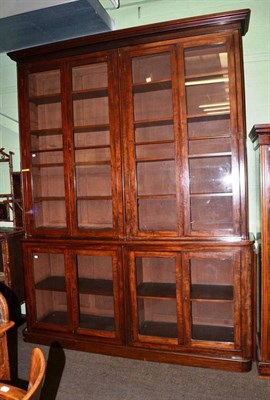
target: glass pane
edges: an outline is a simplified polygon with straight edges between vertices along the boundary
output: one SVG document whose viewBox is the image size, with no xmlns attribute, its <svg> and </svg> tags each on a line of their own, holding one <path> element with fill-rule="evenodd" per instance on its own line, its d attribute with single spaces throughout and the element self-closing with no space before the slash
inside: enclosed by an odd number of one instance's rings
<svg viewBox="0 0 270 400">
<path fill-rule="evenodd" d="M 176 190 L 175 173 L 175 161 L 163 161 L 161 162 L 141 162 L 137 163 L 137 175 L 138 195 L 148 195 L 175 194 Z"/>
<path fill-rule="evenodd" d="M 176 175 L 173 115 L 173 107 L 171 73 L 171 57 L 169 52 L 155 54 L 150 54 L 132 58 L 132 84 L 134 116 L 135 170 L 135 180 L 137 191 L 137 201 L 138 229 L 155 231 L 176 230 Z"/>
<path fill-rule="evenodd" d="M 221 196 L 212 197 L 208 197 L 196 198 L 191 198 L 191 227 L 193 231 L 202 231 L 225 230 L 233 230 L 233 211 L 232 196 L 221 197 Z"/>
<path fill-rule="evenodd" d="M 178 334 L 177 329 L 177 321 L 176 302 L 172 300 L 168 300 L 164 301 L 163 300 L 145 299 L 138 299 L 138 319 L 139 327 L 138 332 L 142 335 L 170 338 L 177 338 Z"/>
<path fill-rule="evenodd" d="M 222 73 L 227 73 L 228 68 L 227 51 L 227 47 L 225 42 L 220 44 L 216 44 L 197 47 L 189 48 L 185 49 L 185 74 L 189 76 L 192 75 L 199 75 L 203 74 L 207 72 L 212 75 L 217 72 Z"/>
<path fill-rule="evenodd" d="M 189 48 L 184 51 L 185 64 L 186 86 L 187 112 L 189 116 L 206 116 L 227 115 L 230 111 L 229 92 L 228 61 L 226 44 L 219 44 L 217 45 L 211 45 L 192 48 Z"/>
<path fill-rule="evenodd" d="M 191 140 L 189 142 L 189 155 L 197 155 L 210 153 L 214 153 L 231 152 L 231 139 L 229 138 L 215 138 L 211 139 Z"/>
<path fill-rule="evenodd" d="M 33 198 L 42 197 L 65 197 L 64 169 L 63 165 L 58 167 L 53 166 L 49 167 L 44 167 L 39 166 L 39 167 L 32 167 L 33 187 Z"/>
<path fill-rule="evenodd" d="M 97 200 L 78 200 L 77 203 L 78 227 L 82 229 L 106 229 L 106 228 L 110 229 L 113 227 L 112 202 L 111 200 L 104 200 L 101 199 Z"/>
<path fill-rule="evenodd" d="M 61 107 L 61 102 L 50 102 L 49 98 L 47 104 L 40 104 L 32 102 L 29 104 L 30 120 L 30 128 L 33 132 L 35 130 L 50 129 L 54 129 L 61 128 L 62 124 Z"/>
<path fill-rule="evenodd" d="M 52 71 L 47 71 L 29 74 L 29 96 L 31 97 L 40 96 L 44 96 L 52 94 L 57 94 L 61 92 L 60 83 L 60 70 L 50 70 Z"/>
<path fill-rule="evenodd" d="M 177 229 L 176 208 L 176 200 L 168 198 L 169 199 L 142 199 L 138 200 L 139 220 L 139 229 L 143 231 L 151 230 L 158 231 L 162 231 L 167 230 L 174 231 Z"/>
<path fill-rule="evenodd" d="M 82 90 L 99 88 L 108 86 L 108 82 L 107 63 L 99 63 L 97 64 L 93 64 L 80 66 L 73 68 L 72 72 L 72 76 L 73 90 L 76 91 Z"/>
<path fill-rule="evenodd" d="M 64 255 L 60 254 L 40 253 L 38 252 L 33 254 L 32 258 L 33 262 L 33 267 L 34 281 L 36 305 L 36 317 L 38 322 L 60 325 L 68 325 L 67 310 L 66 288 L 65 277 L 65 272 Z"/>
<path fill-rule="evenodd" d="M 135 121 L 147 120 L 151 120 L 165 118 L 172 118 L 173 113 L 172 108 L 172 91 L 168 89 L 163 89 L 165 90 L 151 91 L 143 93 L 134 93 L 133 99 L 134 103 L 134 115 Z"/>
<path fill-rule="evenodd" d="M 112 259 L 110 256 L 88 255 L 77 255 L 77 274 L 79 297 L 79 327 L 85 329 L 104 330 L 109 332 L 114 331 L 114 307 L 113 284 Z"/>
<path fill-rule="evenodd" d="M 105 124 L 109 124 L 109 119 L 108 98 L 106 97 L 96 97 L 98 98 L 93 98 L 81 100 L 73 100 L 73 107 L 74 125 L 75 127 L 92 125 Z"/>
<path fill-rule="evenodd" d="M 94 165 L 90 166 L 82 166 L 76 168 L 76 180 L 77 196 L 111 196 L 111 169 L 110 165 Z"/>
<path fill-rule="evenodd" d="M 208 257 L 202 258 L 191 258 L 190 262 L 191 284 L 202 285 L 233 285 L 233 258 L 231 257 L 221 255 L 217 258 Z"/>
<path fill-rule="evenodd" d="M 52 162 L 52 167 L 41 167 L 42 164 L 36 164 L 36 167 L 32 167 L 33 193 L 33 211 L 34 224 L 36 228 L 59 228 L 61 229 L 66 227 L 65 191 L 64 174 L 64 170 L 63 166 L 59 167 L 54 167 Z M 50 153 L 44 153 L 41 157 L 45 157 Z"/>
<path fill-rule="evenodd" d="M 200 117 L 194 118 L 188 120 L 188 136 L 191 140 L 193 138 L 208 137 L 215 137 L 227 135 L 228 137 L 231 133 L 230 122 L 230 117 L 228 114 L 226 115 L 206 116 L 204 115 Z"/>
<path fill-rule="evenodd" d="M 226 342 L 234 342 L 234 307 L 233 302 L 217 302 L 203 301 L 201 302 L 192 302 L 192 339 L 197 340 L 217 341 Z"/>
<path fill-rule="evenodd" d="M 153 81 L 158 81 L 170 78 L 171 74 L 170 55 L 169 53 L 162 53 L 158 54 L 150 55 L 139 57 L 133 58 L 132 63 L 132 72 L 133 82 L 137 84 L 138 83 L 149 83 Z"/>
<path fill-rule="evenodd" d="M 113 229 L 112 188 L 111 149 L 110 145 L 108 83 L 108 70 L 107 63 L 94 63 L 75 67 L 72 69 L 73 103 L 74 145 L 75 143 L 74 156 L 75 160 L 77 225 L 79 229 Z"/>
<path fill-rule="evenodd" d="M 135 141 L 136 143 L 147 142 L 160 141 L 169 140 L 173 141 L 174 139 L 173 125 L 172 124 L 169 124 L 160 126 L 142 127 L 136 127 L 135 134 Z"/>
<path fill-rule="evenodd" d="M 190 192 L 194 194 L 195 193 L 228 193 L 232 192 L 232 186 L 231 163 L 231 157 L 209 157 L 205 158 L 195 158 L 189 160 L 190 176 Z"/>
<path fill-rule="evenodd" d="M 36 228 L 56 228 L 61 229 L 66 227 L 66 221 L 65 200 L 38 200 L 34 202 L 33 207 L 34 223 Z"/>
</svg>

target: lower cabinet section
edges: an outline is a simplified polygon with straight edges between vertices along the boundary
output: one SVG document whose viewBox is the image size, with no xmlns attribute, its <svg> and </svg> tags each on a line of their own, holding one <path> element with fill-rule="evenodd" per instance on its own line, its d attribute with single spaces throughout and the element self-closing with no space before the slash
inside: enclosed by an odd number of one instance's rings
<svg viewBox="0 0 270 400">
<path fill-rule="evenodd" d="M 252 360 L 252 318 L 251 301 L 252 295 L 251 242 L 222 243 L 170 244 L 162 246 L 152 244 L 122 245 L 57 240 L 52 248 L 45 241 L 37 240 L 25 240 L 23 244 L 25 265 L 27 319 L 26 340 L 47 344 L 57 341 L 65 347 L 127 357 L 177 363 L 188 365 L 243 371 L 250 369 Z"/>
</svg>

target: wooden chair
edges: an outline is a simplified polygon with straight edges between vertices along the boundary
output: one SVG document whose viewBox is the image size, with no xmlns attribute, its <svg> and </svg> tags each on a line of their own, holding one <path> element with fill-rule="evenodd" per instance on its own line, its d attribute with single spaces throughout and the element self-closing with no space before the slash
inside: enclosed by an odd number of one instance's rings
<svg viewBox="0 0 270 400">
<path fill-rule="evenodd" d="M 9 358 L 7 342 L 7 337 L 6 332 L 14 325 L 14 321 L 9 321 L 9 312 L 7 302 L 5 298 L 1 292 L 0 295 L 0 380 L 10 380 L 10 371 Z"/>
<path fill-rule="evenodd" d="M 45 371 L 46 364 L 44 356 L 42 352 L 39 348 L 34 348 L 32 352 L 31 359 L 29 375 L 29 380 L 28 387 L 27 391 L 4 383 L 0 383 L 0 399 L 19 400 L 39 400 Z"/>
</svg>

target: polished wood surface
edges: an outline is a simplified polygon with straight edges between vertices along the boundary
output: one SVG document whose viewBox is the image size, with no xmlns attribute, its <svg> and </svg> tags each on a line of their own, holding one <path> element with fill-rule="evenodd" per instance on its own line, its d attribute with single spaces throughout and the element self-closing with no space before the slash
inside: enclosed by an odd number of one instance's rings
<svg viewBox="0 0 270 400">
<path fill-rule="evenodd" d="M 31 355 L 31 360 L 29 374 L 29 378 L 28 387 L 27 391 L 21 389 L 17 387 L 12 386 L 5 383 L 0 383 L 0 399 L 21 400 L 38 400 L 40 397 L 42 386 L 43 381 L 45 373 L 46 363 L 44 356 L 42 352 L 39 348 L 34 348 Z"/>
<path fill-rule="evenodd" d="M 23 243 L 27 314 L 26 340 L 50 343 L 55 340 L 68 347 L 128 357 L 238 370 L 250 370 L 252 359 L 252 259 L 248 228 L 244 100 L 241 37 L 248 28 L 249 9 L 128 29 L 14 53 L 10 56 L 18 62 L 19 99 L 26 238 Z"/>
<path fill-rule="evenodd" d="M 7 331 L 14 326 L 14 322 L 9 320 L 9 312 L 7 302 L 3 295 L 0 292 L 0 380 L 10 380 L 10 369 L 8 349 L 7 338 Z"/>
<path fill-rule="evenodd" d="M 259 307 L 257 341 L 257 347 L 258 369 L 261 376 L 270 378 L 270 317 L 269 313 L 270 297 L 269 285 L 270 273 L 269 265 L 270 259 L 270 211 L 269 207 L 270 201 L 270 154 L 269 150 L 270 146 L 270 124 L 258 124 L 253 127 L 249 135 L 250 138 L 253 143 L 256 153 L 256 172 L 258 180 L 260 183 L 259 194 L 258 192 L 260 207 L 260 232 L 257 232 L 258 240 L 258 269 L 257 300 Z"/>
</svg>

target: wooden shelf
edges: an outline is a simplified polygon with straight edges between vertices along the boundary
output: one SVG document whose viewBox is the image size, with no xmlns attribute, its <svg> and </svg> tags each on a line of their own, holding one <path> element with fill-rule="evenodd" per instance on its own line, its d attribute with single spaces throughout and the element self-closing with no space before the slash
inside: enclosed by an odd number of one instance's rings
<svg viewBox="0 0 270 400">
<path fill-rule="evenodd" d="M 159 157 L 150 157 L 140 158 L 136 158 L 136 162 L 152 162 L 169 161 L 174 161 L 175 159 L 175 157 L 171 157 L 161 156 Z"/>
<path fill-rule="evenodd" d="M 105 160 L 101 160 L 103 161 L 90 161 L 78 162 L 74 163 L 75 167 L 89 166 L 96 165 L 110 165 L 111 163 L 112 162 Z"/>
<path fill-rule="evenodd" d="M 60 128 L 52 128 L 50 129 L 40 129 L 32 130 L 30 131 L 30 135 L 41 136 L 45 135 L 46 136 L 62 135 L 62 129 Z"/>
<path fill-rule="evenodd" d="M 90 132 L 105 131 L 109 131 L 110 129 L 110 128 L 109 124 L 96 124 L 92 125 L 88 125 L 76 126 L 73 127 L 74 133 L 85 133 Z"/>
<path fill-rule="evenodd" d="M 195 340 L 209 341 L 218 342 L 234 342 L 234 328 L 231 326 L 224 326 L 202 325 L 192 325 L 192 339 Z"/>
<path fill-rule="evenodd" d="M 170 89 L 172 88 L 172 84 L 171 80 L 164 79 L 164 80 L 148 82 L 139 83 L 133 84 L 133 93 L 147 93 L 147 92 L 163 90 Z"/>
<path fill-rule="evenodd" d="M 37 154 L 44 153 L 60 152 L 61 151 L 62 153 L 63 149 L 64 148 L 52 148 L 50 149 L 34 150 L 32 150 L 31 149 L 30 154 L 34 154 L 39 153 Z"/>
<path fill-rule="evenodd" d="M 213 197 L 231 197 L 234 195 L 231 193 L 217 192 L 219 193 L 197 193 L 199 194 L 194 193 L 190 194 L 190 197 L 195 198 Z"/>
<path fill-rule="evenodd" d="M 196 122 L 202 121 L 206 119 L 212 119 L 210 120 L 219 119 L 229 119 L 230 117 L 230 112 L 228 111 L 224 111 L 224 113 L 220 114 L 210 114 L 204 113 L 189 115 L 187 115 L 187 119 L 190 120 L 198 121 Z"/>
<path fill-rule="evenodd" d="M 178 336 L 178 333 L 177 324 L 175 323 L 156 322 L 150 321 L 144 321 L 139 327 L 139 334 L 142 335 L 158 337 L 167 338 L 175 338 L 175 340 Z"/>
<path fill-rule="evenodd" d="M 192 284 L 191 287 L 191 292 L 190 294 L 191 300 L 197 300 L 201 299 L 206 300 L 224 300 L 233 301 L 234 295 L 234 290 L 233 286 L 229 285 L 216 285 L 196 284 Z"/>
<path fill-rule="evenodd" d="M 106 87 L 102 87 L 104 88 L 100 88 L 83 90 L 74 91 L 72 94 L 72 99 L 75 100 L 81 100 L 94 98 L 107 97 L 108 95 L 108 88 Z"/>
<path fill-rule="evenodd" d="M 137 199 L 158 199 L 156 200 L 161 199 L 174 199 L 176 198 L 176 194 L 168 194 L 164 195 L 166 194 L 149 195 L 143 195 L 139 194 L 141 195 L 137 195 Z"/>
<path fill-rule="evenodd" d="M 63 163 L 59 163 L 54 162 L 50 163 L 32 163 L 32 167 L 35 168 L 42 168 L 59 167 L 64 167 L 64 164 Z"/>
<path fill-rule="evenodd" d="M 86 329 L 104 331 L 113 332 L 115 329 L 114 322 L 114 318 L 112 317 L 98 316 L 94 315 L 80 314 L 79 327 L 79 328 Z"/>
<path fill-rule="evenodd" d="M 98 279 L 78 278 L 78 289 L 79 293 L 88 294 L 100 295 L 105 296 L 113 296 L 113 280 Z"/>
<path fill-rule="evenodd" d="M 61 196 L 63 197 L 53 196 L 48 196 L 50 197 L 46 196 L 47 197 L 43 196 L 45 197 L 35 197 L 33 200 L 34 204 L 35 203 L 46 201 L 65 201 L 65 197 Z"/>
<path fill-rule="evenodd" d="M 188 158 L 191 159 L 203 158 L 212 157 L 210 158 L 217 157 L 223 157 L 232 156 L 232 153 L 230 152 L 222 152 L 218 153 L 203 153 L 191 155 L 188 155 Z"/>
<path fill-rule="evenodd" d="M 63 326 L 67 326 L 68 324 L 68 318 L 67 313 L 59 311 L 55 311 L 51 313 L 42 318 L 39 322 L 49 324 Z"/>
<path fill-rule="evenodd" d="M 85 150 L 98 149 L 103 149 L 110 148 L 110 144 L 105 144 L 107 145 L 97 145 L 83 146 L 79 146 L 74 148 L 75 151 Z"/>
<path fill-rule="evenodd" d="M 43 95 L 37 96 L 33 96 L 29 98 L 29 102 L 35 103 L 37 105 L 41 105 L 48 104 L 57 103 L 61 101 L 61 93 L 55 93 L 57 94 Z"/>
<path fill-rule="evenodd" d="M 163 118 L 159 119 L 151 119 L 136 121 L 134 123 L 135 128 L 148 127 L 160 126 L 173 125 L 173 119 L 171 118 Z"/>
<path fill-rule="evenodd" d="M 46 279 L 39 282 L 35 284 L 35 289 L 41 290 L 56 291 L 61 292 L 65 292 L 66 290 L 65 278 L 61 276 L 50 276 L 52 277 L 47 277 Z"/>
<path fill-rule="evenodd" d="M 156 283 L 146 282 L 148 283 L 143 283 L 138 286 L 137 289 L 137 297 L 140 298 L 150 298 L 169 299 L 175 299 L 176 297 L 176 285 L 173 283 Z"/>
<path fill-rule="evenodd" d="M 174 140 L 159 140 L 155 141 L 147 141 L 135 142 L 135 145 L 138 146 L 144 146 L 156 144 L 159 145 L 174 143 Z"/>
<path fill-rule="evenodd" d="M 85 201 L 100 200 L 100 201 L 105 200 L 112 200 L 112 196 L 77 196 L 77 201 Z"/>
<path fill-rule="evenodd" d="M 206 72 L 198 74 L 190 74 L 185 76 L 185 80 L 203 79 L 205 78 L 209 79 L 210 78 L 216 79 L 215 78 L 223 77 L 225 74 L 227 77 L 228 73 L 228 71 L 227 69 L 223 71 L 221 71 L 219 70 L 210 72 Z"/>
</svg>

